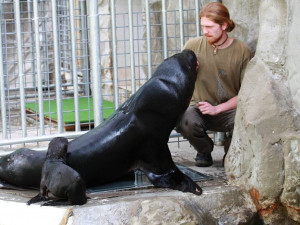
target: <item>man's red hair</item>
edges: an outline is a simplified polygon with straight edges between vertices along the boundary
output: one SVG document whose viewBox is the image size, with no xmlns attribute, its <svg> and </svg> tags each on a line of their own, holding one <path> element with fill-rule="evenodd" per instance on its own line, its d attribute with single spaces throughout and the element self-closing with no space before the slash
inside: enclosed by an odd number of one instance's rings
<svg viewBox="0 0 300 225">
<path fill-rule="evenodd" d="M 234 22 L 230 19 L 230 15 L 228 10 L 222 3 L 216 2 L 212 2 L 207 4 L 201 9 L 199 16 L 201 20 L 201 17 L 205 17 L 213 21 L 214 22 L 219 24 L 222 25 L 225 23 L 229 24 L 228 25 L 226 31 L 229 32 L 233 30 L 235 26 Z"/>
</svg>

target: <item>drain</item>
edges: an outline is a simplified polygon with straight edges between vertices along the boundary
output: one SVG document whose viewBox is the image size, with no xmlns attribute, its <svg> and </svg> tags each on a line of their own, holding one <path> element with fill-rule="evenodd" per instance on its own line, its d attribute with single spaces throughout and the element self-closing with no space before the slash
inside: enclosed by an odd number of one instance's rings
<svg viewBox="0 0 300 225">
<path fill-rule="evenodd" d="M 132 190 L 150 187 L 154 186 L 152 184 L 143 172 L 137 170 L 127 177 L 110 183 L 101 185 L 99 186 L 88 188 L 87 191 L 89 193 L 102 192 L 117 191 L 128 190 Z M 198 172 L 191 169 L 183 165 L 179 164 L 176 163 L 177 166 L 181 172 L 182 172 L 191 178 L 194 182 L 201 181 L 209 180 L 212 178 L 211 177 Z"/>
</svg>

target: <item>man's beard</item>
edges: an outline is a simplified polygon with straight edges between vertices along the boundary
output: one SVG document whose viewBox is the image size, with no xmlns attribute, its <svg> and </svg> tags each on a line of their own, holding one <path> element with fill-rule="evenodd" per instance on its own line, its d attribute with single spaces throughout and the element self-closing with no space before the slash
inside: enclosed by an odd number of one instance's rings
<svg viewBox="0 0 300 225">
<path fill-rule="evenodd" d="M 212 45 L 216 43 L 222 38 L 222 33 L 219 37 L 210 39 L 207 39 L 209 44 Z M 209 38 L 207 37 L 213 37 L 209 35 L 205 37 Z"/>
</svg>

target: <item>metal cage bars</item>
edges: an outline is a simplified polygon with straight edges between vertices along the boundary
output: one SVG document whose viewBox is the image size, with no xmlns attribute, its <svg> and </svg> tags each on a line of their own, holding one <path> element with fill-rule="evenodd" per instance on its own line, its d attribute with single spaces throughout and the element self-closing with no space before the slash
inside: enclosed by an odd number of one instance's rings
<svg viewBox="0 0 300 225">
<path fill-rule="evenodd" d="M 5 88 L 3 63 L 0 63 L 0 88 L 2 130 L 3 140 L 0 141 L 0 145 L 8 145 L 31 142 L 37 142 L 50 140 L 58 134 L 45 135 L 45 130 L 43 114 L 44 111 L 42 102 L 43 98 L 42 90 L 41 59 L 39 36 L 39 25 L 38 0 L 33 0 L 33 12 L 34 32 L 35 46 L 34 46 L 36 58 L 35 65 L 35 69 L 37 77 L 37 84 L 39 107 L 39 120 L 41 136 L 28 137 L 26 124 L 24 75 L 22 65 L 23 58 L 22 55 L 21 38 L 20 9 L 20 0 L 14 0 L 14 7 L 15 21 L 17 41 L 17 53 L 18 69 L 20 85 L 20 101 L 21 109 L 22 137 L 15 139 L 8 139 L 6 114 L 7 108 L 5 102 Z M 78 96 L 77 64 L 75 24 L 74 23 L 74 0 L 69 0 L 70 27 L 71 33 L 71 56 L 74 90 L 75 118 L 75 132 L 63 132 L 63 128 L 62 93 L 61 88 L 62 84 L 61 77 L 61 65 L 58 30 L 57 11 L 57 4 L 56 0 L 51 0 L 52 10 L 52 29 L 54 53 L 54 65 L 55 87 L 58 117 L 58 132 L 60 136 L 64 136 L 70 138 L 74 138 L 86 132 L 87 131 L 80 131 L 80 122 Z M 89 40 L 91 76 L 93 80 L 92 85 L 94 105 L 94 120 L 95 126 L 101 123 L 103 120 L 101 82 L 101 65 L 100 60 L 101 56 L 100 45 L 99 18 L 97 0 L 80 0 L 81 8 L 82 12 L 85 13 L 85 3 L 87 6 L 89 31 L 88 40 Z M 114 102 L 116 109 L 119 105 L 118 70 L 117 50 L 115 0 L 110 0 L 111 14 L 112 54 L 113 64 Z M 131 82 L 132 94 L 137 90 L 135 79 L 136 79 L 134 53 L 134 32 L 132 4 L 132 0 L 128 0 L 128 19 L 129 23 L 128 27 L 129 33 L 130 57 Z M 149 79 L 152 73 L 152 62 L 151 29 L 149 0 L 145 0 L 146 41 L 147 45 L 146 51 L 147 55 L 147 72 Z M 161 0 L 162 10 L 162 28 L 163 58 L 168 58 L 168 38 L 166 0 Z M 185 41 L 184 30 L 184 19 L 183 0 L 178 0 L 179 9 L 180 33 L 180 48 L 181 50 Z M 196 35 L 199 36 L 200 32 L 198 15 L 199 7 L 199 1 L 195 0 L 195 13 Z M 0 62 L 3 62 L 2 52 L 3 41 L 0 34 Z M 86 35 L 84 32 L 80 35 Z"/>
</svg>

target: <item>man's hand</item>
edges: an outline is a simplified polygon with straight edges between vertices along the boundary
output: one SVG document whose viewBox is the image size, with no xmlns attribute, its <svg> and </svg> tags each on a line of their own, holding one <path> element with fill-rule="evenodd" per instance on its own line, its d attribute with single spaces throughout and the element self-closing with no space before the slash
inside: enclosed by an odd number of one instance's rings
<svg viewBox="0 0 300 225">
<path fill-rule="evenodd" d="M 199 102 L 198 101 L 197 106 L 203 115 L 211 115 L 213 116 L 219 114 L 219 111 L 217 106 L 214 106 L 207 102 Z"/>
<path fill-rule="evenodd" d="M 229 110 L 234 109 L 237 107 L 237 100 L 238 96 L 236 96 L 232 98 L 228 100 L 228 101 L 215 106 L 214 106 L 207 102 L 199 102 L 197 103 L 197 107 L 198 107 L 202 114 L 210 115 L 213 116 Z"/>
</svg>

